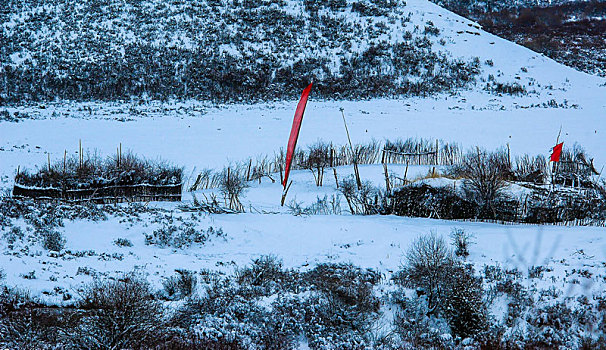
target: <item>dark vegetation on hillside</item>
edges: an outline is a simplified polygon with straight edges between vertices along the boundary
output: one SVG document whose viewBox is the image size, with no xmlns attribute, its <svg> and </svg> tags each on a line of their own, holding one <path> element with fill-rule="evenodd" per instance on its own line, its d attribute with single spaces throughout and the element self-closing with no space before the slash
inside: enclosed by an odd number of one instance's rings
<svg viewBox="0 0 606 350">
<path fill-rule="evenodd" d="M 314 97 L 332 99 L 424 95 L 456 89 L 473 81 L 480 70 L 479 61 L 464 62 L 451 59 L 433 49 L 434 33 L 420 28 L 404 28 L 409 19 L 405 2 L 380 0 L 328 1 L 306 0 L 293 11 L 284 0 L 241 0 L 147 1 L 87 0 L 78 2 L 45 0 L 29 1 L 6 1 L 0 15 L 0 86 L 0 104 L 61 99 L 92 100 L 193 98 L 218 102 L 230 102 L 295 98 L 310 81 L 315 82 Z"/>
<path fill-rule="evenodd" d="M 559 62 L 591 74 L 606 76 L 606 42 L 603 37 L 606 32 L 606 1 L 602 0 L 577 1 L 571 0 L 554 1 L 514 0 L 504 1 L 486 0 L 431 0 L 450 10 L 474 20 L 481 24 L 483 29 L 529 48 L 545 55 Z"/>
</svg>

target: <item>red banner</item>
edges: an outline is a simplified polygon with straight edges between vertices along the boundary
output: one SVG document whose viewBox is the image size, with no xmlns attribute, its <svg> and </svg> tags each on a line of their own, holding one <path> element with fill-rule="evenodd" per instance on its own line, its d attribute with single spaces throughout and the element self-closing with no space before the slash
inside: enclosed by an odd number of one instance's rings
<svg viewBox="0 0 606 350">
<path fill-rule="evenodd" d="M 563 146 L 563 142 L 558 144 L 554 147 L 553 148 L 550 161 L 555 162 L 559 162 Z"/>
<path fill-rule="evenodd" d="M 286 188 L 293 156 L 298 138 L 299 132 L 301 127 L 303 115 L 306 107 L 307 101 L 313 84 L 309 84 L 304 90 L 301 97 L 296 109 L 292 127 L 288 143 L 286 159 L 285 172 L 284 176 L 283 183 L 284 188 Z"/>
</svg>

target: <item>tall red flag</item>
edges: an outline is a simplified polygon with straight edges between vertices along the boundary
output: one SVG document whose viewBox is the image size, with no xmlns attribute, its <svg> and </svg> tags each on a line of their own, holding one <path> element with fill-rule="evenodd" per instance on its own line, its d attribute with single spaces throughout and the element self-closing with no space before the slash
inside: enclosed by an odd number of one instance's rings
<svg viewBox="0 0 606 350">
<path fill-rule="evenodd" d="M 284 188 L 286 188 L 293 156 L 298 138 L 299 133 L 302 122 L 303 115 L 306 107 L 307 101 L 313 84 L 309 84 L 303 91 L 301 98 L 297 106 L 289 139 L 288 143 L 286 159 L 285 172 L 283 183 Z"/>
<path fill-rule="evenodd" d="M 563 142 L 562 142 L 553 147 L 550 161 L 555 162 L 559 162 L 563 146 Z"/>
</svg>

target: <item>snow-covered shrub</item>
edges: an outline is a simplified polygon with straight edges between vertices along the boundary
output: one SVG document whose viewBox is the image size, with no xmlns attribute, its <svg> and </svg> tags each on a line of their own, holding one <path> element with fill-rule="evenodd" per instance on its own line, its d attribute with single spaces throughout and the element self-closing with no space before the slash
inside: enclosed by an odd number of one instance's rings
<svg viewBox="0 0 606 350">
<path fill-rule="evenodd" d="M 484 279 L 488 282 L 493 282 L 505 280 L 504 279 L 506 275 L 505 272 L 500 265 L 484 265 L 483 271 L 483 275 Z"/>
<path fill-rule="evenodd" d="M 497 281 L 495 285 L 487 289 L 487 294 L 492 297 L 499 295 L 505 295 L 507 298 L 507 313 L 505 317 L 505 325 L 508 327 L 514 327 L 519 320 L 519 318 L 523 313 L 533 302 L 530 292 L 520 283 L 514 275 L 510 274 L 505 274 L 505 280 Z"/>
<path fill-rule="evenodd" d="M 295 336 L 288 328 L 284 326 L 282 318 L 272 312 L 271 308 L 261 304 L 257 293 L 248 286 L 241 286 L 235 283 L 230 279 L 222 279 L 214 282 L 208 287 L 202 297 L 189 299 L 183 307 L 179 309 L 176 316 L 173 320 L 173 324 L 181 329 L 191 330 L 203 338 L 215 342 L 223 342 L 237 345 L 243 348 L 259 348 L 292 349 L 295 344 Z"/>
<path fill-rule="evenodd" d="M 459 228 L 454 228 L 451 230 L 450 237 L 453 245 L 455 249 L 454 253 L 457 256 L 465 258 L 469 255 L 469 247 L 473 242 L 472 240 L 474 236 L 472 233 L 467 232 L 463 229 Z"/>
<path fill-rule="evenodd" d="M 78 220 L 78 219 L 95 221 L 106 220 L 107 218 L 106 212 L 112 210 L 110 206 L 101 206 L 93 204 L 79 205 L 81 204 L 67 204 L 56 201 L 36 201 L 28 199 L 20 199 L 12 197 L 0 197 L 0 218 L 7 218 L 16 219 L 23 218 L 27 224 L 38 230 L 45 230 L 50 228 L 63 226 L 63 220 Z"/>
<path fill-rule="evenodd" d="M 423 33 L 426 34 L 430 35 L 437 36 L 441 33 L 440 32 L 439 28 L 436 27 L 433 22 L 427 20 L 425 28 Z"/>
<path fill-rule="evenodd" d="M 456 262 L 452 267 L 447 280 L 442 282 L 443 294 L 444 292 L 443 304 L 439 306 L 452 330 L 453 334 L 463 339 L 477 337 L 488 330 L 489 325 L 487 307 L 484 301 L 484 291 L 481 278 L 476 276 L 472 265 Z"/>
<path fill-rule="evenodd" d="M 4 233 L 3 237 L 9 245 L 11 245 L 18 241 L 19 241 L 23 240 L 24 236 L 24 234 L 20 227 L 16 226 L 12 226 L 9 231 Z"/>
<path fill-rule="evenodd" d="M 374 293 L 373 288 L 380 280 L 380 274 L 370 269 L 362 269 L 350 264 L 340 263 L 324 263 L 317 266 L 305 274 L 304 278 L 315 293 L 303 300 L 302 307 L 305 313 L 304 331 L 310 346 L 315 349 L 355 349 L 369 345 L 368 333 L 372 323 L 378 316 L 380 301 Z"/>
<path fill-rule="evenodd" d="M 304 333 L 310 348 L 320 350 L 354 349 L 367 348 L 370 346 L 370 340 L 367 335 L 371 328 L 372 322 L 378 315 L 371 312 L 363 312 L 357 310 L 355 306 L 346 304 L 343 300 L 336 298 L 332 295 L 314 294 L 304 300 L 302 306 L 305 313 L 303 325 Z"/>
<path fill-rule="evenodd" d="M 79 266 L 77 270 L 76 275 L 84 275 L 89 276 L 96 277 L 98 273 L 95 269 L 88 266 Z"/>
<path fill-rule="evenodd" d="M 42 244 L 44 248 L 50 251 L 54 251 L 58 252 L 62 250 L 65 246 L 66 240 L 63 235 L 59 232 L 54 230 L 49 230 L 42 232 L 43 243 Z"/>
<path fill-rule="evenodd" d="M 177 275 L 169 277 L 164 279 L 162 283 L 163 287 L 163 296 L 167 299 L 172 300 L 176 300 L 191 296 L 194 292 L 196 288 L 197 284 L 197 278 L 195 272 L 187 270 L 181 269 L 176 270 Z"/>
<path fill-rule="evenodd" d="M 474 275 L 473 267 L 455 259 L 451 250 L 447 245 L 443 238 L 435 233 L 418 237 L 407 250 L 405 266 L 393 277 L 397 283 L 404 287 L 417 288 L 417 293 L 426 297 L 428 310 L 428 314 L 435 314 L 445 318 L 450 326 L 454 335 L 464 338 L 475 335 L 488 329 L 487 311 L 484 301 L 484 292 L 481 278 Z"/>
<path fill-rule="evenodd" d="M 360 310 L 367 312 L 374 312 L 378 311 L 379 305 L 379 299 L 374 295 L 373 288 L 381 279 L 380 274 L 372 269 L 363 269 L 355 266 L 350 263 L 320 263 L 313 269 L 306 273 L 305 279 L 317 290 L 334 296 L 343 301 L 345 304 L 355 306 Z"/>
<path fill-rule="evenodd" d="M 294 271 L 284 271 L 282 267 L 282 261 L 275 256 L 271 255 L 266 255 L 258 258 L 254 259 L 250 265 L 236 270 L 236 281 L 240 284 L 255 287 L 260 287 L 259 292 L 263 295 L 270 295 L 282 289 L 283 290 L 295 287 L 296 281 L 292 281 L 298 277 Z"/>
<path fill-rule="evenodd" d="M 415 298 L 410 299 L 405 297 L 396 299 L 399 309 L 394 318 L 394 330 L 398 335 L 402 343 L 412 348 L 429 348 L 448 349 L 454 347 L 454 343 L 450 328 L 444 319 L 431 315 L 430 310 L 427 305 L 427 301 L 425 297 Z"/>
<path fill-rule="evenodd" d="M 535 278 L 542 279 L 543 277 L 544 272 L 548 269 L 547 268 L 541 265 L 537 265 L 539 266 L 532 266 L 528 268 L 528 278 L 534 279 Z"/>
<path fill-rule="evenodd" d="M 78 321 L 73 328 L 67 330 L 67 336 L 65 340 L 76 348 L 99 349 L 113 348 L 117 349 L 136 348 L 144 348 L 154 344 L 163 335 L 165 321 L 164 308 L 160 302 L 155 299 L 150 285 L 143 279 L 135 275 L 130 274 L 124 276 L 117 280 L 97 280 L 86 286 L 81 294 L 81 300 L 78 304 L 79 308 L 90 311 L 83 314 L 76 313 L 72 316 Z"/>
<path fill-rule="evenodd" d="M 211 226 L 206 231 L 202 229 L 198 229 L 195 223 L 186 221 L 181 223 L 179 226 L 172 224 L 164 223 L 162 227 L 155 230 L 150 234 L 146 234 L 145 241 L 146 245 L 157 245 L 161 247 L 165 247 L 184 248 L 189 247 L 193 244 L 203 244 L 212 237 L 221 237 L 225 235 L 220 227 L 218 230 Z"/>
<path fill-rule="evenodd" d="M 202 349 L 207 350 L 247 350 L 249 349 L 236 341 L 206 337 L 200 335 L 192 331 L 193 332 L 176 332 L 170 335 L 170 338 L 162 341 L 163 342 L 154 349 L 160 350 L 198 350 Z"/>
<path fill-rule="evenodd" d="M 261 257 L 245 268 L 239 269 L 234 277 L 209 279 L 205 293 L 200 297 L 189 299 L 177 314 L 174 323 L 179 329 L 192 330 L 205 339 L 229 341 L 247 348 L 293 349 L 297 347 L 299 339 L 304 335 L 312 349 L 339 349 L 356 348 L 369 343 L 368 335 L 372 322 L 378 317 L 379 299 L 373 294 L 373 288 L 380 280 L 379 274 L 371 270 L 361 269 L 350 264 L 322 264 L 307 272 L 283 270 L 280 261 L 273 257 Z"/>
<path fill-rule="evenodd" d="M 56 349 L 59 338 L 58 333 L 58 328 L 63 322 L 58 314 L 47 308 L 30 297 L 28 292 L 22 290 L 5 287 L 0 287 L 0 347 L 10 349 Z"/>
<path fill-rule="evenodd" d="M 132 247 L 133 245 L 131 241 L 127 239 L 123 238 L 118 238 L 113 242 L 116 246 L 121 247 Z"/>
<path fill-rule="evenodd" d="M 149 160 L 129 152 L 124 154 L 118 155 L 105 159 L 95 152 L 82 155 L 82 161 L 79 157 L 73 156 L 49 165 L 45 164 L 39 167 L 37 172 L 31 173 L 26 170 L 19 172 L 15 178 L 15 183 L 26 186 L 65 188 L 76 188 L 81 189 L 91 187 L 100 187 L 104 185 L 130 185 L 143 183 L 153 185 L 165 185 L 180 184 L 182 180 L 182 169 L 166 162 Z"/>
<path fill-rule="evenodd" d="M 411 288 L 418 288 L 421 293 L 427 296 L 428 307 L 433 310 L 440 304 L 443 297 L 440 293 L 442 289 L 442 282 L 447 280 L 455 259 L 454 259 L 452 251 L 448 246 L 444 239 L 435 232 L 417 237 L 406 251 L 406 260 L 404 265 L 401 270 L 394 275 L 394 279 L 401 285 Z"/>
<path fill-rule="evenodd" d="M 531 310 L 528 315 L 526 320 L 528 324 L 527 347 L 547 349 L 570 348 L 574 347 L 574 339 L 577 335 L 573 326 L 576 324 L 573 312 L 564 302 L 558 302 L 552 305 L 549 305 Z"/>
<path fill-rule="evenodd" d="M 517 83 L 490 83 L 486 86 L 485 90 L 490 91 L 496 94 L 521 95 L 526 95 L 527 91 L 524 86 Z"/>
</svg>

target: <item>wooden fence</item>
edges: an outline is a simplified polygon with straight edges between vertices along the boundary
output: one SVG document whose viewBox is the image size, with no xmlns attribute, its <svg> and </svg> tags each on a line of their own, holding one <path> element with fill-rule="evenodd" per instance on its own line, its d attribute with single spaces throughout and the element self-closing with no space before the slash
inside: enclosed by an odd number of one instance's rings
<svg viewBox="0 0 606 350">
<path fill-rule="evenodd" d="M 127 202 L 170 201 L 181 201 L 182 189 L 182 184 L 170 185 L 151 185 L 147 184 L 127 185 L 116 185 L 92 187 L 79 189 L 69 188 L 59 188 L 49 187 L 45 188 L 24 186 L 19 184 L 15 184 L 13 190 L 13 196 L 24 198 L 42 199 L 51 200 L 56 199 L 73 203 L 90 202 L 104 204 Z"/>
</svg>

